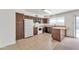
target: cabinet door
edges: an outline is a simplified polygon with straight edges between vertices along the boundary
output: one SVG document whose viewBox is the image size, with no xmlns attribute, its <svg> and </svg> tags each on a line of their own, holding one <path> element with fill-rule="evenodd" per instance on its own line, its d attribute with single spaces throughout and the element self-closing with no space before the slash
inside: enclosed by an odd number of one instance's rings
<svg viewBox="0 0 79 59">
<path fill-rule="evenodd" d="M 43 19 L 43 23 L 48 23 L 48 19 L 46 18 L 47 19 Z"/>
<path fill-rule="evenodd" d="M 20 39 L 24 38 L 24 15 L 22 14 L 16 13 L 16 38 L 17 40 Z"/>
<path fill-rule="evenodd" d="M 37 28 L 33 28 L 33 34 L 36 35 L 37 35 L 38 31 L 37 32 Z"/>
</svg>

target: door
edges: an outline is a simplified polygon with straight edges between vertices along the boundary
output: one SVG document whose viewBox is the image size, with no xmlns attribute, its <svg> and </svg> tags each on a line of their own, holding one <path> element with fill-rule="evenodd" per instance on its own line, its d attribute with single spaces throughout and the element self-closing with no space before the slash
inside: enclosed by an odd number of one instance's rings
<svg viewBox="0 0 79 59">
<path fill-rule="evenodd" d="M 19 13 L 16 13 L 16 39 L 18 40 L 24 38 L 24 15 Z"/>
<path fill-rule="evenodd" d="M 33 36 L 33 20 L 29 19 L 25 19 L 24 22 L 25 34 L 25 38 L 28 37 Z"/>
</svg>

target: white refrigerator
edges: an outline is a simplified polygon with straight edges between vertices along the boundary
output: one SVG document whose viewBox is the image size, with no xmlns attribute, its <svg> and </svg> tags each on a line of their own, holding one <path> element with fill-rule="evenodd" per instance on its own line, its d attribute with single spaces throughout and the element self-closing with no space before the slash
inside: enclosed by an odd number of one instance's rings
<svg viewBox="0 0 79 59">
<path fill-rule="evenodd" d="M 33 20 L 31 19 L 25 19 L 24 22 L 24 26 L 25 30 L 24 28 L 25 32 L 25 38 L 32 36 L 33 36 Z"/>
</svg>

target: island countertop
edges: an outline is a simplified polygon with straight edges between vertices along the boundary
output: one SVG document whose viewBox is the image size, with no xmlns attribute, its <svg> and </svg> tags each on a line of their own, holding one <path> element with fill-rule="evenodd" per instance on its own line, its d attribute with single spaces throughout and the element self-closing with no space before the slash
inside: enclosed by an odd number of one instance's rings
<svg viewBox="0 0 79 59">
<path fill-rule="evenodd" d="M 54 29 L 58 29 L 63 30 L 67 29 L 66 26 L 55 26 L 51 28 Z"/>
</svg>

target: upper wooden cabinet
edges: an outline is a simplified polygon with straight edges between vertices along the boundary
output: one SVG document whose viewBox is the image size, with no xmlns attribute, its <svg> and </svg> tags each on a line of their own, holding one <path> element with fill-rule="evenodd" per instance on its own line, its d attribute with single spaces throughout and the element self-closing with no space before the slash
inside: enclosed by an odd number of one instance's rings
<svg viewBox="0 0 79 59">
<path fill-rule="evenodd" d="M 48 18 L 44 18 L 43 21 L 43 23 L 48 23 Z"/>
<path fill-rule="evenodd" d="M 27 19 L 33 19 L 35 24 L 35 22 L 38 22 L 40 23 L 42 20 L 42 23 L 48 23 L 48 18 L 43 18 L 32 16 L 24 15 L 24 18 Z"/>
</svg>

